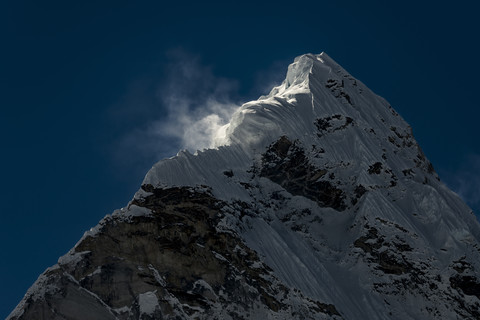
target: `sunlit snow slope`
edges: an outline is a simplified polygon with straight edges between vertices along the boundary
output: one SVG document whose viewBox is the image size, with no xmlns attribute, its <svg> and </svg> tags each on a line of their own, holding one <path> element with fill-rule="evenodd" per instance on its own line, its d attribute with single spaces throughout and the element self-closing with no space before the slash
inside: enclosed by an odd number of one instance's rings
<svg viewBox="0 0 480 320">
<path fill-rule="evenodd" d="M 480 319 L 480 227 L 473 214 L 460 198 L 442 183 L 412 135 L 412 130 L 387 102 L 349 74 L 326 54 L 299 56 L 288 68 L 286 79 L 268 95 L 240 107 L 215 139 L 216 148 L 190 153 L 184 150 L 175 157 L 158 162 L 147 174 L 141 188 L 127 207 L 108 216 L 82 238 L 72 250 L 39 278 L 9 319 L 31 318 L 32 310 L 52 309 L 50 317 L 81 319 L 77 314 L 81 308 L 100 308 L 106 315 L 91 319 L 165 317 L 234 319 L 238 318 L 301 319 Z M 98 243 L 115 237 L 118 262 Z M 147 286 L 139 277 L 121 277 L 121 271 L 108 273 L 111 264 L 126 274 L 152 273 Z M 106 290 L 104 286 L 124 286 L 127 281 L 135 282 L 126 290 Z M 165 238 L 178 240 L 183 246 L 161 246 Z M 229 280 L 244 288 L 241 294 L 231 288 Z M 149 229 L 135 230 L 135 243 L 124 248 L 133 238 L 132 227 Z M 165 219 L 173 212 L 183 220 Z M 184 260 L 185 254 L 196 258 L 196 263 Z M 77 292 L 89 292 L 90 300 L 80 296 Z M 124 254 L 132 245 L 136 254 Z M 205 222 L 209 227 L 201 232 L 198 228 Z M 184 252 L 190 245 L 197 249 Z M 65 289 L 67 281 L 74 289 Z"/>
</svg>

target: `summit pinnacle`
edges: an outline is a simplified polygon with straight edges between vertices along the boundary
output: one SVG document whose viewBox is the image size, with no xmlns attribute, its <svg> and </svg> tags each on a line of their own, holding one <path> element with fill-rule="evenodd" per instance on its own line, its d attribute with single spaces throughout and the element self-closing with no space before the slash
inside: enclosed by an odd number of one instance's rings
<svg viewBox="0 0 480 320">
<path fill-rule="evenodd" d="M 480 319 L 480 225 L 466 204 L 443 184 L 413 136 L 412 129 L 392 107 L 326 55 L 303 54 L 289 66 L 285 81 L 266 95 L 240 106 L 215 141 L 215 148 L 192 153 L 180 152 L 176 157 L 158 161 L 147 174 L 140 188 L 126 207 L 108 215 L 82 237 L 76 245 L 38 278 L 8 319 L 353 319 Z"/>
</svg>

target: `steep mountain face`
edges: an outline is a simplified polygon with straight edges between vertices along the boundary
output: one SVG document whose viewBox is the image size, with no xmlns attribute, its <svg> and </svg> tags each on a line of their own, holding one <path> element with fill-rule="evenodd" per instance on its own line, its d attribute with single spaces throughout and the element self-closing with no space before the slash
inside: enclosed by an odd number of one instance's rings
<svg viewBox="0 0 480 320">
<path fill-rule="evenodd" d="M 97 226 L 86 233 L 73 249 L 40 276 L 8 319 L 403 319 L 480 319 L 480 227 L 471 210 L 441 182 L 412 135 L 411 129 L 386 101 L 373 93 L 324 53 L 298 57 L 289 67 L 285 81 L 268 95 L 241 106 L 215 140 L 217 147 L 192 154 L 184 150 L 175 157 L 160 161 L 147 174 L 141 187 L 127 207 L 105 217 Z"/>
</svg>

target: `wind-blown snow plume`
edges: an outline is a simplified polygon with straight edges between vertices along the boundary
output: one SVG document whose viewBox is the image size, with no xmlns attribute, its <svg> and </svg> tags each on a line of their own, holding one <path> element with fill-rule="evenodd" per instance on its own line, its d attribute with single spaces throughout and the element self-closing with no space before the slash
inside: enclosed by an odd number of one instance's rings
<svg viewBox="0 0 480 320">
<path fill-rule="evenodd" d="M 166 81 L 159 89 L 157 95 L 167 111 L 167 117 L 152 123 L 150 127 L 151 133 L 163 138 L 172 137 L 179 140 L 182 148 L 194 151 L 212 147 L 222 136 L 222 128 L 229 120 L 239 105 L 231 101 L 237 86 L 235 82 L 228 79 L 216 77 L 210 68 L 201 65 L 198 58 L 177 50 L 168 54 L 172 61 L 168 69 L 168 75 Z"/>
<path fill-rule="evenodd" d="M 138 177 L 155 162 L 163 158 L 175 155 L 179 149 L 186 149 L 193 152 L 221 144 L 222 128 L 229 120 L 234 111 L 240 106 L 236 82 L 232 80 L 215 76 L 211 67 L 205 66 L 198 57 L 178 49 L 169 51 L 166 55 L 166 61 L 149 74 L 144 75 L 133 81 L 120 101 L 110 108 L 110 116 L 119 128 L 119 136 L 110 151 L 114 158 L 113 164 L 122 167 L 128 167 L 130 172 L 134 171 Z"/>
<path fill-rule="evenodd" d="M 242 103 L 250 100 L 238 94 L 238 85 L 236 81 L 215 75 L 212 68 L 204 64 L 199 57 L 180 49 L 167 51 L 165 61 L 152 68 L 151 74 L 144 75 L 132 82 L 120 102 L 110 108 L 110 115 L 121 130 L 120 136 L 111 151 L 115 158 L 115 163 L 123 167 L 128 167 L 129 171 L 138 167 L 139 176 L 154 162 L 166 157 L 173 156 L 180 149 L 186 149 L 192 152 L 224 144 L 225 126 Z M 253 85 L 249 90 L 249 96 L 254 97 L 268 93 L 272 87 L 278 85 L 283 79 L 286 62 L 276 61 L 268 68 L 257 73 Z"/>
<path fill-rule="evenodd" d="M 177 138 L 181 141 L 181 148 L 193 151 L 214 147 L 215 144 L 222 139 L 224 125 L 227 123 L 231 116 L 238 106 L 232 103 L 218 101 L 214 97 L 210 97 L 199 106 L 195 107 L 183 98 L 169 97 L 167 106 L 169 111 L 167 119 L 160 120 L 154 123 L 151 128 L 153 134 L 162 137 L 169 136 Z"/>
</svg>

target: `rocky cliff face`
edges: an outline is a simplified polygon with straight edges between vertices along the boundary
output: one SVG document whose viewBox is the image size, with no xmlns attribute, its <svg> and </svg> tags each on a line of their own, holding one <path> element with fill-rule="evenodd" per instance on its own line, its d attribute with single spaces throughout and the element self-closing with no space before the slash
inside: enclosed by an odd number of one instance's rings
<svg viewBox="0 0 480 320">
<path fill-rule="evenodd" d="M 78 243 L 74 251 L 60 260 L 58 265 L 48 270 L 42 277 L 40 286 L 48 289 L 43 297 L 33 295 L 25 301 L 27 307 L 19 318 L 72 319 L 159 319 L 198 318 L 205 319 L 250 318 L 273 313 L 286 320 L 293 314 L 303 318 L 319 319 L 340 316 L 334 306 L 304 297 L 301 293 L 288 288 L 277 279 L 271 269 L 261 261 L 256 253 L 245 245 L 239 236 L 234 233 L 219 228 L 219 223 L 224 215 L 221 210 L 224 204 L 211 196 L 207 190 L 198 191 L 187 188 L 156 189 L 150 185 L 143 185 L 143 189 L 152 194 L 140 200 L 135 200 L 129 205 L 150 210 L 150 214 L 125 217 L 121 212 L 101 221 L 96 237 L 88 236 Z"/>
<path fill-rule="evenodd" d="M 443 185 L 413 137 L 411 129 L 387 102 L 373 93 L 325 54 L 299 56 L 288 70 L 286 80 L 268 95 L 240 107 L 217 141 L 217 147 L 196 153 L 180 152 L 176 157 L 160 161 L 147 174 L 142 186 L 128 206 L 107 216 L 83 237 L 72 250 L 42 274 L 8 319 L 459 319 L 480 319 L 480 227 L 471 211 L 457 196 Z"/>
</svg>

